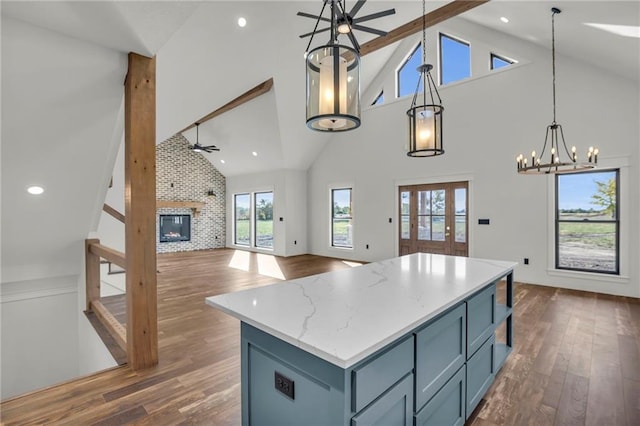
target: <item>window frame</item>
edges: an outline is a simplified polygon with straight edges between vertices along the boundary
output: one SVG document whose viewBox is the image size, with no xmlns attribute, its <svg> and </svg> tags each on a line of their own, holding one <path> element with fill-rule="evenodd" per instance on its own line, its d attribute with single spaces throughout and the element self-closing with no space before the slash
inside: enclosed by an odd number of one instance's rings
<svg viewBox="0 0 640 426">
<path fill-rule="evenodd" d="M 608 168 L 581 172 L 556 174 L 554 181 L 554 253 L 554 269 L 560 271 L 575 271 L 593 274 L 600 274 L 612 276 L 621 276 L 620 253 L 620 218 L 621 214 L 620 199 L 620 192 L 621 168 Z M 579 174 L 594 173 L 607 173 L 615 171 L 616 198 L 615 219 L 607 220 L 589 220 L 588 223 L 615 223 L 615 270 L 611 271 L 592 269 L 560 266 L 560 252 L 559 248 L 560 236 L 560 223 L 583 223 L 583 220 L 575 220 L 560 219 L 559 198 L 559 181 L 562 176 Z"/>
<path fill-rule="evenodd" d="M 505 68 L 518 62 L 515 62 L 517 61 L 507 58 L 507 57 L 490 52 L 489 67 L 491 71 L 498 69 Z M 502 67 L 494 68 L 493 63 L 494 58 L 502 61 L 507 63 L 509 64 Z"/>
<path fill-rule="evenodd" d="M 354 242 L 353 229 L 354 214 L 353 213 L 353 197 L 354 191 L 352 185 L 342 185 L 338 186 L 330 187 L 330 224 L 329 228 L 330 234 L 330 247 L 335 249 L 346 250 L 353 250 L 355 246 Z M 335 191 L 343 191 L 348 189 L 350 192 L 349 208 L 350 214 L 348 218 L 351 220 L 351 246 L 343 245 L 336 245 L 334 241 L 334 221 L 336 218 L 334 215 L 334 195 Z"/>
<path fill-rule="evenodd" d="M 464 41 L 463 39 L 446 34 L 442 32 L 438 32 L 438 48 L 439 76 L 438 80 L 440 86 L 443 86 L 454 83 L 464 80 L 472 78 L 472 74 L 471 51 L 470 42 Z M 443 68 L 444 64 L 443 55 L 443 45 L 442 41 L 443 37 L 459 43 L 468 47 L 469 51 L 469 72 L 468 76 L 456 80 L 450 81 L 446 83 L 443 81 L 444 77 L 444 72 Z"/>
<path fill-rule="evenodd" d="M 275 199 L 274 192 L 273 190 L 265 190 L 263 191 L 256 191 L 252 193 L 252 210 L 251 208 L 253 223 L 253 234 L 250 239 L 253 241 L 252 247 L 265 250 L 273 250 L 275 243 L 274 239 L 275 235 L 274 228 L 274 224 L 275 222 L 273 212 L 273 207 Z M 271 194 L 272 202 L 272 247 L 258 245 L 258 232 L 257 228 L 258 224 L 257 213 L 257 197 L 261 194 Z"/>
<path fill-rule="evenodd" d="M 418 49 L 422 46 L 422 42 L 420 41 L 410 50 L 408 54 L 396 69 L 396 74 L 395 72 L 396 80 L 396 98 L 400 98 L 406 96 L 411 95 L 415 93 L 415 88 L 410 92 L 406 94 L 401 94 L 401 84 L 400 73 L 413 57 L 417 53 Z"/>
<path fill-rule="evenodd" d="M 374 106 L 384 104 L 384 89 L 383 89 L 379 91 L 377 96 L 376 96 L 371 104 L 371 106 Z"/>
<path fill-rule="evenodd" d="M 251 247 L 252 245 L 251 231 L 252 223 L 252 198 L 250 192 L 240 192 L 233 194 L 233 242 L 235 246 L 244 247 Z M 238 241 L 237 222 L 238 224 L 237 211 L 237 196 L 249 196 L 249 243 L 247 244 L 239 243 Z"/>
</svg>

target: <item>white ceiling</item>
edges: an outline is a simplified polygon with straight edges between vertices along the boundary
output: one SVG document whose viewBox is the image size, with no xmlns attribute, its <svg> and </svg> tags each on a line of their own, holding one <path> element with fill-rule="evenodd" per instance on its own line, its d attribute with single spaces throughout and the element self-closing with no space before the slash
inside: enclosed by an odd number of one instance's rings
<svg viewBox="0 0 640 426">
<path fill-rule="evenodd" d="M 188 2 L 182 1 L 56 2 L 1 2 L 3 15 L 123 52 L 133 51 L 145 55 L 158 54 L 158 75 L 173 86 L 169 89 L 158 87 L 158 140 L 163 140 L 269 77 L 274 77 L 275 85 L 270 93 L 200 126 L 200 143 L 218 145 L 222 152 L 205 155 L 224 175 L 229 176 L 278 169 L 307 169 L 323 147 L 328 136 L 307 130 L 304 124 L 304 68 L 303 55 L 308 39 L 300 40 L 297 35 L 313 30 L 314 20 L 295 16 L 297 11 L 319 13 L 323 0 L 301 1 L 230 1 Z M 550 42 L 550 8 L 555 5 L 564 11 L 556 20 L 558 52 L 613 71 L 624 77 L 637 80 L 640 73 L 640 39 L 622 37 L 583 25 L 588 22 L 640 26 L 640 3 L 636 1 L 504 1 L 494 0 L 462 15 L 465 19 L 549 48 Z M 359 12 L 360 16 L 394 7 L 398 14 L 368 22 L 372 27 L 390 30 L 420 15 L 422 6 L 419 1 L 370 1 Z M 396 46 L 391 46 L 363 58 L 361 85 L 364 90 L 388 59 Z M 249 22 L 246 28 L 240 30 L 235 23 L 239 16 L 245 16 Z M 427 1 L 428 10 L 432 10 L 448 2 Z M 314 46 L 327 41 L 326 35 L 320 34 L 314 41 Z M 360 44 L 371 38 L 357 33 Z M 501 15 L 510 18 L 508 25 L 499 21 Z M 185 67 L 166 63 L 178 59 Z M 195 138 L 192 131 L 184 134 L 192 142 Z M 258 152 L 258 157 L 251 156 L 252 151 Z M 347 1 L 348 9 L 355 2 Z"/>
</svg>

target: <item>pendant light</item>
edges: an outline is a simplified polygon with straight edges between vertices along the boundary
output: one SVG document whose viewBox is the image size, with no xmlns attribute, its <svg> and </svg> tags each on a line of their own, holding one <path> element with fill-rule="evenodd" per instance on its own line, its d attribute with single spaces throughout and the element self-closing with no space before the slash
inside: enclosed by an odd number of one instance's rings
<svg viewBox="0 0 640 426">
<path fill-rule="evenodd" d="M 309 51 L 306 55 L 306 123 L 311 130 L 334 132 L 345 131 L 355 129 L 360 126 L 360 58 L 357 45 L 352 48 L 338 43 L 339 27 L 336 17 L 339 12 L 336 8 L 337 0 L 328 0 L 324 2 L 322 12 L 329 2 L 331 9 L 330 39 L 328 44 Z"/>
<path fill-rule="evenodd" d="M 586 154 L 587 162 L 578 162 L 578 158 L 575 145 L 569 151 L 565 142 L 562 126 L 556 122 L 556 77 L 555 54 L 555 15 L 561 13 L 560 9 L 554 7 L 551 9 L 552 15 L 552 56 L 553 120 L 551 124 L 547 126 L 544 144 L 541 152 L 537 156 L 536 151 L 532 151 L 530 164 L 525 156 L 521 154 L 516 157 L 517 167 L 518 174 L 548 174 L 574 172 L 582 170 L 596 168 L 599 151 L 597 148 L 589 147 Z M 549 154 L 545 155 L 549 143 Z M 566 153 L 567 159 L 563 158 Z"/>
<path fill-rule="evenodd" d="M 417 68 L 420 75 L 410 109 L 407 112 L 409 123 L 409 141 L 407 155 L 411 157 L 428 157 L 444 154 L 442 135 L 442 121 L 444 108 L 435 83 L 431 75 L 432 65 L 426 63 L 426 7 L 425 0 L 423 0 L 422 31 L 422 65 Z M 434 91 L 438 102 L 435 102 Z M 419 89 L 422 82 L 422 91 Z"/>
</svg>

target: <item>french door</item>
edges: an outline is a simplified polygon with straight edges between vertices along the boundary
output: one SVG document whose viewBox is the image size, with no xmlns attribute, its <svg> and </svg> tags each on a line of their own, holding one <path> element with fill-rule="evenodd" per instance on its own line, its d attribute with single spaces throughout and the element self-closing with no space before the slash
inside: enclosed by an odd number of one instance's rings
<svg viewBox="0 0 640 426">
<path fill-rule="evenodd" d="M 401 186 L 399 190 L 399 254 L 403 255 L 419 252 L 464 256 L 468 256 L 468 182 L 454 182 L 448 183 Z"/>
</svg>

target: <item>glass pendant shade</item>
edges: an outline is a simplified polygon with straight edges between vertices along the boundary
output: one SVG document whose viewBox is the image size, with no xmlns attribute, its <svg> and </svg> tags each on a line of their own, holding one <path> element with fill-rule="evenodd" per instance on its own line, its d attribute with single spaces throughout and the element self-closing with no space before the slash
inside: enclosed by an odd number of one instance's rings
<svg viewBox="0 0 640 426">
<path fill-rule="evenodd" d="M 407 155 L 415 157 L 425 157 L 439 155 L 444 153 L 442 142 L 442 127 L 443 107 L 440 105 L 421 105 L 410 108 L 407 112 L 409 119 L 409 145 Z"/>
<path fill-rule="evenodd" d="M 336 44 L 319 47 L 309 52 L 306 59 L 306 124 L 311 129 L 321 131 L 343 131 L 355 129 L 360 126 L 360 89 L 359 84 L 360 58 L 355 50 L 346 46 Z"/>
<path fill-rule="evenodd" d="M 430 73 L 433 65 L 425 64 L 418 67 L 417 71 L 421 73 L 411 106 L 407 113 L 409 121 L 409 142 L 407 151 L 407 155 L 411 157 L 427 157 L 440 155 L 444 153 L 442 133 L 442 125 L 444 106 L 435 103 L 434 92 L 440 103 L 440 98 Z M 420 88 L 422 82 L 422 92 Z"/>
</svg>

